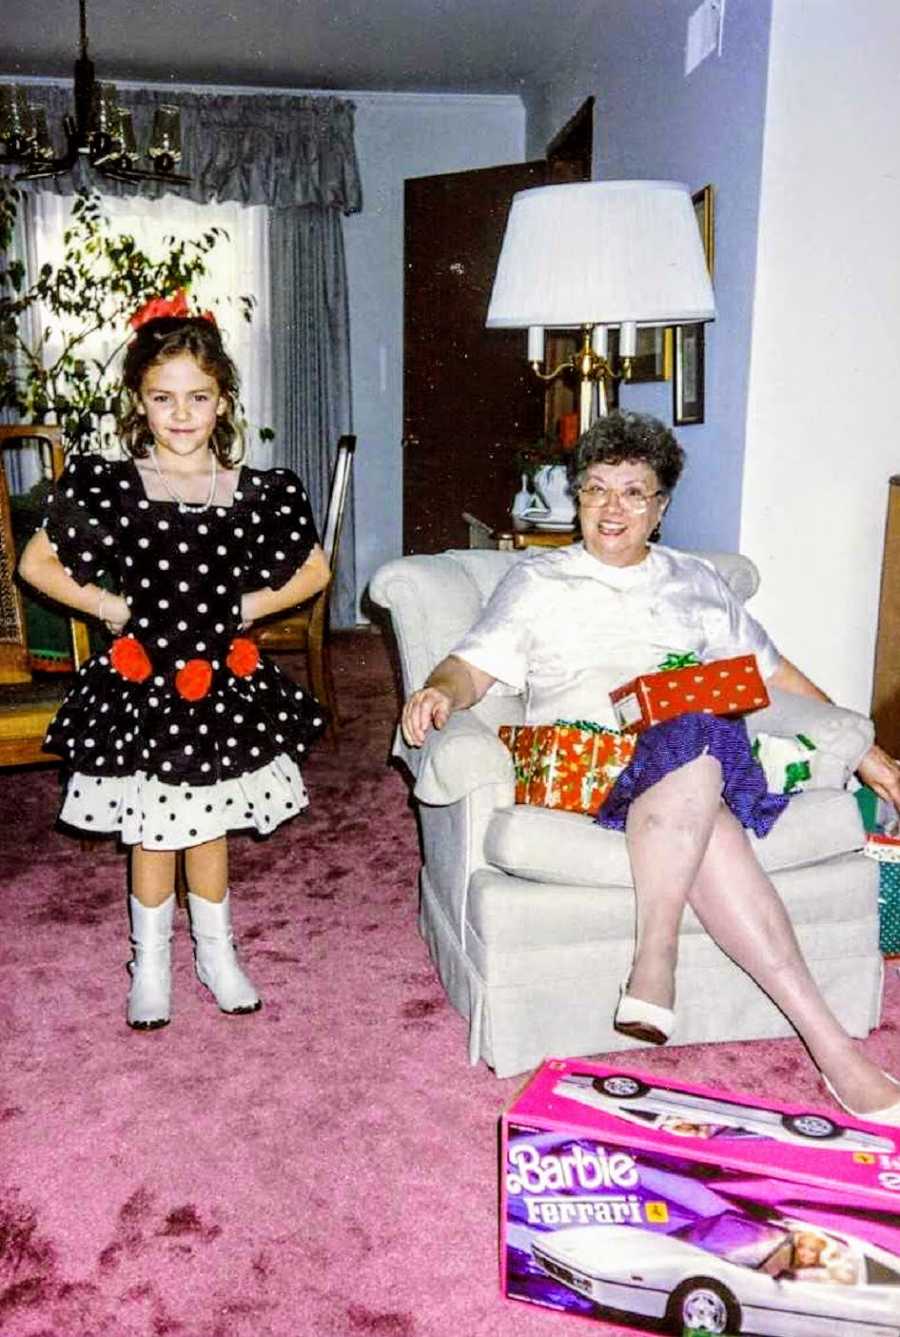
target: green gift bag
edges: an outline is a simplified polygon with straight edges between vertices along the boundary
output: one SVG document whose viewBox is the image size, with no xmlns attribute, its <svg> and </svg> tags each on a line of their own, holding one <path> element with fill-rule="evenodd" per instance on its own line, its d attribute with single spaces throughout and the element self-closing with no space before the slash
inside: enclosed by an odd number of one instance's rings
<svg viewBox="0 0 900 1337">
<path fill-rule="evenodd" d="M 854 794 L 865 830 L 869 832 L 875 831 L 877 824 L 878 797 L 874 791 L 865 786 L 861 786 Z"/>
<path fill-rule="evenodd" d="M 878 798 L 872 790 L 862 786 L 855 794 L 867 835 L 864 853 L 879 863 L 879 948 L 886 957 L 900 954 L 900 839 L 886 836 L 878 822 Z"/>
<path fill-rule="evenodd" d="M 900 863 L 881 863 L 879 888 L 880 950 L 885 955 L 900 955 Z"/>
</svg>

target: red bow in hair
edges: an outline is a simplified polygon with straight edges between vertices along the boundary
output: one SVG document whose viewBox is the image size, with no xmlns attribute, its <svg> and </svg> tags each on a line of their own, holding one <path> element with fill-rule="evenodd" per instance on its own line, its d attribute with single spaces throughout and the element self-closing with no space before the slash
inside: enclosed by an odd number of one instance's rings
<svg viewBox="0 0 900 1337">
<path fill-rule="evenodd" d="M 153 297 L 134 313 L 129 322 L 132 328 L 137 330 L 150 321 L 162 317 L 188 317 L 192 314 L 189 309 L 185 289 L 181 289 L 172 297 Z M 214 326 L 216 323 L 214 315 L 210 310 L 200 313 L 196 313 L 198 317 L 210 321 Z"/>
</svg>

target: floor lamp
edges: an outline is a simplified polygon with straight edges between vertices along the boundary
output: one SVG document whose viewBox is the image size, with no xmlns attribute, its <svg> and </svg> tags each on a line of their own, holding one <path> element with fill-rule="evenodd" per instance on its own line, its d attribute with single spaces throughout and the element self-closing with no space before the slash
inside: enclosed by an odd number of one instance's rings
<svg viewBox="0 0 900 1337">
<path fill-rule="evenodd" d="M 606 385 L 613 375 L 627 380 L 639 328 L 703 322 L 715 318 L 714 298 L 690 193 L 685 185 L 661 181 L 614 181 L 555 185 L 518 192 L 512 200 L 486 321 L 488 328 L 528 328 L 527 356 L 536 374 L 548 381 L 571 367 L 580 377 L 580 432 L 586 430 L 595 415 L 607 413 Z M 581 328 L 582 345 L 569 361 L 544 371 L 544 330 Z M 615 371 L 608 360 L 608 328 L 618 326 L 621 370 Z"/>
</svg>

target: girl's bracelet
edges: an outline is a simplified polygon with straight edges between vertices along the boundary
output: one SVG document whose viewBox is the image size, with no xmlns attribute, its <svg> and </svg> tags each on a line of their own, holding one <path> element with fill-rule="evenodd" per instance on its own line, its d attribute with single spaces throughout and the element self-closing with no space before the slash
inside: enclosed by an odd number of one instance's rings
<svg viewBox="0 0 900 1337">
<path fill-rule="evenodd" d="M 109 592 L 101 588 L 98 600 L 97 613 L 97 619 L 100 621 L 104 621 L 104 602 Z"/>
</svg>

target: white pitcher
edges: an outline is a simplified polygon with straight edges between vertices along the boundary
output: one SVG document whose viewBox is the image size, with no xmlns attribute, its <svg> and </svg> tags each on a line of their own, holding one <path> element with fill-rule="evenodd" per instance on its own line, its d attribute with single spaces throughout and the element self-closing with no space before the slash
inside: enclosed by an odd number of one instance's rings
<svg viewBox="0 0 900 1337">
<path fill-rule="evenodd" d="M 514 518 L 522 518 L 535 505 L 535 497 L 529 487 L 528 475 L 524 473 L 521 476 L 521 487 L 514 497 L 510 512 Z"/>
<path fill-rule="evenodd" d="M 533 482 L 538 496 L 547 508 L 547 513 L 543 518 L 554 522 L 571 523 L 575 516 L 575 507 L 574 500 L 570 493 L 567 471 L 565 465 L 545 465 L 536 471 Z"/>
</svg>

